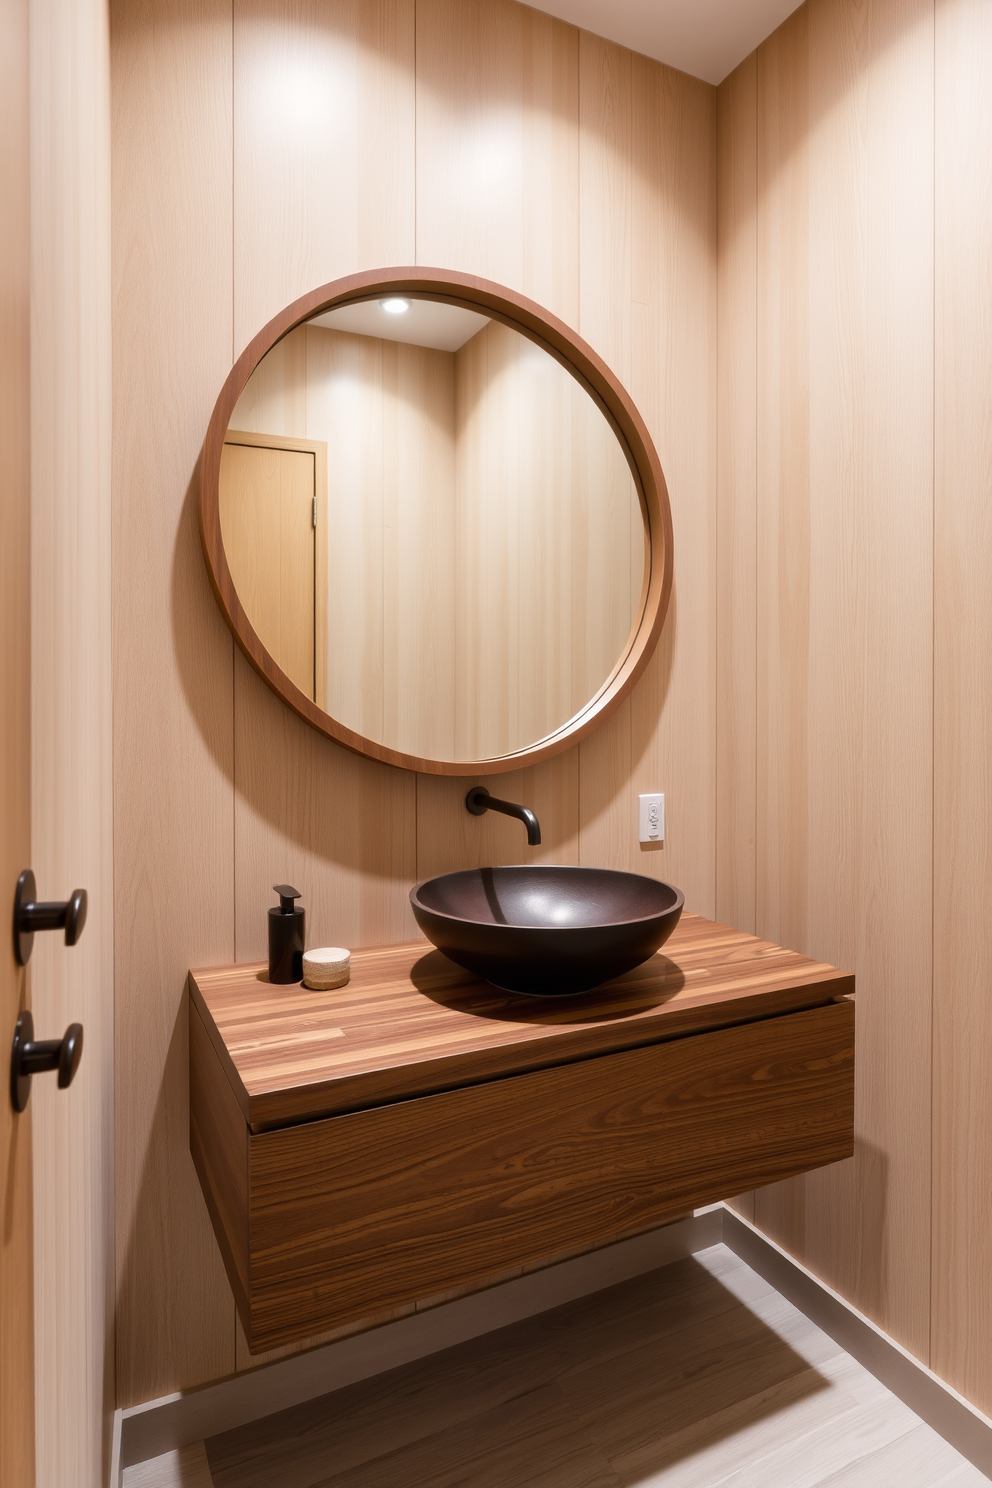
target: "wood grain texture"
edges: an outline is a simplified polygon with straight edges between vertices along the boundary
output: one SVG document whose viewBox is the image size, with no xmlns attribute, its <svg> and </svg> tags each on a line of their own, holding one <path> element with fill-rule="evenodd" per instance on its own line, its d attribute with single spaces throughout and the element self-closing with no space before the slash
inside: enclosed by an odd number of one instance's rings
<svg viewBox="0 0 992 1488">
<path fill-rule="evenodd" d="M 805 780 L 808 723 L 809 567 L 809 397 L 808 262 L 809 10 L 804 6 L 757 51 L 757 258 L 757 573 L 757 808 L 758 826 L 756 925 L 768 926 L 803 945 L 807 935 L 807 806 Z"/>
<path fill-rule="evenodd" d="M 411 0 L 337 0 L 333 3 L 239 0 L 234 9 L 235 180 L 234 255 L 235 352 L 239 352 L 266 321 L 289 301 L 331 278 L 371 265 L 410 262 L 414 259 L 414 6 Z M 235 659 L 235 875 L 236 959 L 250 960 L 266 954 L 265 911 L 274 881 L 288 880 L 303 891 L 310 943 L 355 945 L 399 941 L 414 932 L 405 892 L 416 876 L 414 779 L 342 751 L 301 723 L 273 697 L 237 653 Z"/>
<path fill-rule="evenodd" d="M 704 85 L 583 33 L 580 39 L 581 328 L 630 389 L 673 477 L 668 481 L 677 538 L 672 606 L 661 641 L 629 704 L 581 747 L 581 858 L 677 881 L 694 909 L 713 914 L 714 636 L 710 602 L 715 576 L 715 92 Z M 637 792 L 661 790 L 671 803 L 664 849 L 639 849 L 634 830 Z"/>
<path fill-rule="evenodd" d="M 417 0 L 416 261 L 484 276 L 532 298 L 574 327 L 578 311 L 578 30 L 509 0 L 464 4 L 459 0 Z"/>
<path fill-rule="evenodd" d="M 631 701 L 631 793 L 666 791 L 666 844 L 662 850 L 638 846 L 631 815 L 623 822 L 633 870 L 677 883 L 693 910 L 714 917 L 715 765 L 715 634 L 714 630 L 716 459 L 716 93 L 708 85 L 634 54 L 631 63 L 632 109 L 630 388 L 655 440 L 668 479 L 676 536 L 673 600 L 661 641 Z"/>
<path fill-rule="evenodd" d="M 662 1221 L 724 1192 L 849 1155 L 853 1145 L 854 1002 L 843 1000 L 830 1006 L 345 1116 L 270 1131 L 249 1137 L 251 1290 L 250 1339 L 253 1349 L 356 1318 L 555 1252 L 564 1244 L 590 1246 Z"/>
<path fill-rule="evenodd" d="M 458 0 L 419 0 L 417 14 L 417 261 L 480 273 L 534 298 L 571 325 L 578 326 L 578 31 L 508 0 L 466 6 Z M 492 813 L 474 819 L 464 810 L 465 781 L 422 775 L 417 779 L 417 873 L 420 878 L 450 868 L 520 861 L 524 855 L 544 861 L 578 862 L 578 749 L 573 749 L 542 764 L 498 776 L 481 773 L 472 782 L 486 784 L 493 793 L 529 804 L 542 822 L 542 846 L 533 854 L 524 847 L 519 826 Z"/>
<path fill-rule="evenodd" d="M 255 1130 L 402 1099 L 558 1063 L 823 1004 L 854 990 L 850 975 L 692 915 L 684 915 L 662 953 L 600 991 L 569 999 L 531 999 L 504 993 L 459 968 L 424 942 L 353 953 L 351 982 L 331 992 L 269 985 L 264 965 L 244 965 L 190 973 L 190 993 L 238 1099 L 244 1118 Z"/>
<path fill-rule="evenodd" d="M 205 1443 L 216 1488 L 378 1488 L 397 1483 L 420 1488 L 514 1484 L 519 1488 L 592 1482 L 671 1488 L 710 1488 L 714 1484 L 762 1483 L 762 1488 L 883 1484 L 911 1488 L 979 1488 L 988 1481 L 864 1369 L 728 1250 L 719 1247 L 389 1372 L 211 1438 Z"/>
<path fill-rule="evenodd" d="M 197 1442 L 124 1469 L 121 1488 L 214 1488 L 214 1483 L 210 1470 L 203 1443 Z"/>
<path fill-rule="evenodd" d="M 866 12 L 844 0 L 824 0 L 796 13 L 758 52 L 758 759 L 758 928 L 762 933 L 855 967 L 863 990 L 856 1157 L 853 1166 L 757 1197 L 756 1220 L 925 1361 L 929 1346 L 929 1236 L 920 1219 L 929 1206 L 931 885 L 932 551 L 932 29 L 928 1 L 891 0 Z"/>
<path fill-rule="evenodd" d="M 579 322 L 585 336 L 625 386 L 630 378 L 632 192 L 633 186 L 632 54 L 627 50 L 584 32 L 579 35 Z M 635 818 L 630 728 L 631 704 L 627 698 L 598 731 L 579 746 L 580 862 L 627 869 L 633 851 L 631 824 Z"/>
<path fill-rule="evenodd" d="M 596 282 L 590 277 L 579 309 L 579 197 L 615 171 L 636 209 L 621 229 L 632 248 L 632 388 L 659 449 L 678 477 L 672 505 L 685 531 L 675 607 L 686 606 L 682 643 L 671 632 L 634 694 L 642 719 L 579 769 L 579 751 L 500 777 L 499 790 L 539 812 L 543 860 L 578 861 L 582 810 L 585 861 L 626 863 L 634 833 L 630 771 L 641 789 L 669 791 L 669 839 L 662 853 L 634 853 L 630 865 L 677 881 L 697 909 L 713 910 L 712 625 L 715 372 L 714 90 L 654 64 L 632 63 L 635 129 L 609 135 L 625 153 L 593 165 L 590 142 L 613 107 L 607 79 L 579 63 L 579 31 L 509 0 L 237 1 L 232 18 L 173 0 L 143 0 L 115 11 L 115 272 L 130 298 L 116 301 L 115 705 L 120 1070 L 135 1060 L 119 1110 L 120 1404 L 189 1385 L 229 1369 L 232 1305 L 215 1258 L 197 1252 L 207 1213 L 186 1185 L 185 1119 L 173 1104 L 185 1024 L 174 1023 L 173 948 L 188 946 L 182 965 L 262 958 L 271 884 L 287 878 L 305 892 L 310 943 L 392 944 L 416 933 L 406 900 L 411 883 L 431 872 L 523 856 L 519 824 L 464 812 L 465 781 L 406 775 L 345 754 L 288 714 L 236 653 L 234 660 L 234 792 L 220 722 L 230 718 L 230 646 L 209 602 L 200 609 L 198 562 L 176 517 L 207 422 L 200 387 L 215 398 L 234 357 L 282 305 L 333 277 L 376 265 L 433 263 L 491 277 L 537 300 L 593 340 Z M 164 662 L 169 683 L 149 710 L 145 693 Z M 162 566 L 178 581 L 173 610 L 162 604 Z M 668 675 L 691 642 L 674 708 Z M 235 327 L 219 345 L 232 285 Z M 150 814 L 156 780 L 169 812 Z M 579 133 L 580 84 L 589 135 Z M 152 964 L 152 991 L 137 970 Z M 652 722 L 664 701 L 664 729 Z"/>
<path fill-rule="evenodd" d="M 932 7 L 911 0 L 811 1 L 755 56 L 757 387 L 756 927 L 765 935 L 858 968 L 862 981 L 861 1081 L 857 1186 L 819 1197 L 821 1177 L 771 1198 L 776 1233 L 919 1352 L 930 1273 L 934 1282 L 933 1362 L 987 1402 L 981 1196 L 972 1179 L 984 1162 L 980 1036 L 985 981 L 983 675 L 986 310 L 986 7 L 978 0 L 938 0 L 938 123 L 937 722 L 935 1234 L 932 1270 L 922 1251 L 928 1211 L 925 1018 L 927 879 L 926 506 L 919 482 L 929 361 L 925 193 L 932 84 Z M 623 365 L 668 473 L 679 554 L 669 629 L 631 704 L 644 715 L 546 765 L 502 776 L 502 790 L 538 810 L 548 857 L 638 867 L 678 882 L 694 908 L 722 914 L 733 875 L 714 795 L 726 777 L 716 692 L 723 633 L 713 586 L 725 530 L 713 506 L 713 301 L 717 250 L 696 204 L 713 199 L 715 92 L 647 61 L 603 54 L 599 41 L 507 0 L 239 4 L 235 10 L 237 350 L 292 297 L 353 268 L 422 261 L 488 275 L 538 299 Z M 523 856 L 518 824 L 464 813 L 464 783 L 358 767 L 282 711 L 239 659 L 237 831 L 213 828 L 229 789 L 201 726 L 204 699 L 221 700 L 227 639 L 200 593 L 186 528 L 177 549 L 203 690 L 172 688 L 149 714 L 143 680 L 170 651 L 170 624 L 148 566 L 175 550 L 175 512 L 232 350 L 215 357 L 211 317 L 226 303 L 232 251 L 162 247 L 227 211 L 232 135 L 209 125 L 231 77 L 230 55 L 214 69 L 220 12 L 149 0 L 115 13 L 115 252 L 133 284 L 126 357 L 120 328 L 114 351 L 122 390 L 114 441 L 120 508 L 136 517 L 116 564 L 141 559 L 123 587 L 135 602 L 118 634 L 117 775 L 168 793 L 170 820 L 130 812 L 131 792 L 118 793 L 118 902 L 130 931 L 118 930 L 121 1041 L 139 1056 L 120 1105 L 118 1251 L 135 1256 L 122 1295 L 121 1382 L 128 1401 L 228 1369 L 212 1348 L 224 1279 L 198 1246 L 206 1218 L 190 1188 L 175 1073 L 161 1077 L 188 961 L 261 957 L 270 883 L 302 877 L 316 940 L 393 943 L 413 934 L 405 892 L 418 875 Z M 662 853 L 631 854 L 633 794 L 660 787 L 669 795 L 669 838 Z M 202 914 L 188 875 L 193 861 L 218 899 Z M 233 873 L 239 934 L 234 952 L 222 940 Z M 629 243 L 631 272 L 630 333 L 620 323 Z M 136 967 L 171 967 L 147 989 Z M 143 1168 L 149 1172 L 140 1225 L 134 1219 Z M 190 97 L 209 127 L 189 128 Z M 198 1278 L 191 1303 L 178 1272 Z"/>
<path fill-rule="evenodd" d="M 975 1177 L 987 1169 L 992 1141 L 992 1110 L 984 1054 L 991 1033 L 987 992 L 992 961 L 988 908 L 988 867 L 992 820 L 988 757 L 992 704 L 989 676 L 992 536 L 988 495 L 992 478 L 992 431 L 988 394 L 992 365 L 992 104 L 987 83 L 992 60 L 992 14 L 985 4 L 946 0 L 936 6 L 936 95 L 935 622 L 933 1208 L 931 1367 L 987 1413 L 992 1409 L 992 1362 L 988 1347 L 992 1317 L 992 1244 L 987 1217 L 987 1185 Z"/>
<path fill-rule="evenodd" d="M 233 12 L 235 125 L 234 245 L 235 353 L 283 306 L 320 283 L 369 265 L 409 262 L 414 258 L 414 6 L 411 0 L 336 0 L 330 5 L 311 0 L 238 0 Z M 303 890 L 312 944 L 362 944 L 402 939 L 414 929 L 404 890 L 415 876 L 415 792 L 413 780 L 340 750 L 287 713 L 237 653 L 235 663 L 235 839 L 236 957 L 249 960 L 265 954 L 265 915 L 273 883 L 284 878 Z"/>
<path fill-rule="evenodd" d="M 247 1258 L 248 1163 L 247 1128 L 240 1108 L 195 1004 L 189 1003 L 189 1083 L 190 1095 L 189 1140 L 190 1150 L 239 1309 L 245 1310 L 249 1285 Z"/>
<path fill-rule="evenodd" d="M 31 850 L 30 497 L 30 187 L 28 66 L 29 16 L 27 3 L 11 0 L 0 7 L 0 187 L 5 205 L 5 229 L 0 236 L 0 445 L 5 453 L 0 474 L 0 691 L 2 714 L 0 725 L 0 854 L 2 891 L 11 903 L 19 875 L 29 863 Z M 31 1112 L 15 1113 L 4 1090 L 0 1106 L 0 1183 L 3 1195 L 0 1241 L 0 1480 L 2 1488 L 32 1488 L 35 1481 L 33 1261 Z M 10 1048 L 18 1015 L 29 1001 L 28 977 L 14 960 L 12 935 L 6 934 L 0 956 L 0 1030 L 4 1050 Z"/>
<path fill-rule="evenodd" d="M 753 933 L 755 926 L 756 735 L 757 477 L 756 448 L 757 426 L 757 58 L 752 53 L 718 90 L 718 367 L 716 648 L 717 652 L 716 915 L 721 920 Z"/>
<path fill-rule="evenodd" d="M 202 564 L 189 488 L 210 405 L 231 364 L 231 173 L 232 135 L 230 6 L 171 0 L 142 0 L 116 7 L 112 13 L 114 388 L 113 508 L 117 1363 L 118 1405 L 128 1405 L 229 1372 L 234 1366 L 232 1301 L 188 1151 L 187 1029 L 183 989 L 192 946 L 198 959 L 234 959 L 232 645 L 211 597 Z"/>
<path fill-rule="evenodd" d="M 757 58 L 752 53 L 718 89 L 717 118 L 718 426 L 717 430 L 716 737 L 716 916 L 723 921 L 753 932 L 755 924 L 757 633 L 757 472 L 756 449 L 757 425 Z M 727 1201 L 751 1220 L 754 1216 L 754 1195 L 741 1195 Z"/>
<path fill-rule="evenodd" d="M 32 218 L 32 574 L 32 845 L 31 858 L 42 897 L 62 898 L 82 884 L 90 896 L 85 934 L 70 951 L 56 934 L 36 938 L 31 964 L 33 1010 L 39 1037 L 59 1036 L 72 1020 L 85 1025 L 84 1056 L 70 1091 L 59 1091 L 53 1078 L 35 1081 L 31 1100 L 34 1128 L 36 1449 L 38 1482 L 80 1488 L 107 1481 L 114 1407 L 113 852 L 111 558 L 111 365 L 109 49 L 107 8 L 100 0 L 41 0 L 31 6 Z"/>
<path fill-rule="evenodd" d="M 453 619 L 456 638 L 453 673 L 456 758 L 477 761 L 528 750 L 534 742 L 560 731 L 606 688 L 637 635 L 650 577 L 645 568 L 664 560 L 645 523 L 639 493 L 613 429 L 579 383 L 552 357 L 506 325 L 492 321 L 455 352 Z"/>
</svg>

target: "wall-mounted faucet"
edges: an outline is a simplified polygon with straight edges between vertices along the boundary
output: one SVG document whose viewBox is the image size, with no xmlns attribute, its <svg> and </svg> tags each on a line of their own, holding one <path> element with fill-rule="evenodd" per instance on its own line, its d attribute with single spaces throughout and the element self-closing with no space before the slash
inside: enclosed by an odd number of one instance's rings
<svg viewBox="0 0 992 1488">
<path fill-rule="evenodd" d="M 466 807 L 473 815 L 481 815 L 490 809 L 518 819 L 526 825 L 528 845 L 535 846 L 541 844 L 541 834 L 538 820 L 533 811 L 523 805 L 492 797 L 484 786 L 474 786 L 468 793 L 465 800 Z"/>
</svg>

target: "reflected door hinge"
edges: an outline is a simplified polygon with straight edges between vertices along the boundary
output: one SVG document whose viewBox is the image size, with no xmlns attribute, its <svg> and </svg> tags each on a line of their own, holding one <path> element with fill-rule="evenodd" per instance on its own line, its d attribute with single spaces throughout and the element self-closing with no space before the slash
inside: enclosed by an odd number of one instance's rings
<svg viewBox="0 0 992 1488">
<path fill-rule="evenodd" d="M 315 530 L 317 526 L 317 499 L 315 494 L 312 500 L 312 526 Z"/>
</svg>

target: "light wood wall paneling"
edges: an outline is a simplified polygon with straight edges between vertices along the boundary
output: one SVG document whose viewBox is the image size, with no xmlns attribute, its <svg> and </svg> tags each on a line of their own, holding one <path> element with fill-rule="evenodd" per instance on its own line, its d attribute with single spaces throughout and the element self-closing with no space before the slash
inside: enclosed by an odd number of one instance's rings
<svg viewBox="0 0 992 1488">
<path fill-rule="evenodd" d="M 454 532 L 452 592 L 455 647 L 448 691 L 453 692 L 457 758 L 486 759 L 526 747 L 563 726 L 597 694 L 624 653 L 641 598 L 645 556 L 644 526 L 636 485 L 611 427 L 583 388 L 559 363 L 510 328 L 493 321 L 465 344 L 455 356 L 454 503 L 449 523 Z M 412 534 L 405 551 L 415 551 Z"/>
<path fill-rule="evenodd" d="M 717 575 L 715 595 L 716 653 L 716 831 L 715 910 L 717 920 L 753 933 L 755 924 L 756 740 L 756 643 L 757 225 L 757 58 L 754 52 L 719 86 L 717 104 L 717 266 L 718 278 Z M 750 1220 L 754 1218 L 754 1193 L 737 1196 L 729 1202 Z"/>
<path fill-rule="evenodd" d="M 573 326 L 578 325 L 578 31 L 508 0 L 418 0 L 417 17 L 417 263 L 452 267 L 489 277 L 538 300 Z M 577 749 L 539 766 L 486 780 L 417 777 L 417 877 L 487 862 L 576 861 L 578 849 Z M 519 824 L 491 814 L 475 819 L 465 811 L 464 794 L 471 783 L 486 783 L 494 795 L 527 803 L 540 817 L 542 848 L 527 849 Z"/>
<path fill-rule="evenodd" d="M 339 276 L 375 266 L 414 262 L 414 132 L 415 0 L 234 0 L 235 354 L 280 309 L 306 291 Z"/>
<path fill-rule="evenodd" d="M 294 4 L 287 0 L 237 0 L 234 13 L 235 186 L 234 261 L 235 350 L 239 350 L 275 311 L 310 288 L 365 266 L 414 261 L 414 12 L 412 0 Z M 406 893 L 415 876 L 415 778 L 348 753 L 313 732 L 281 705 L 237 653 L 235 660 L 235 800 L 236 960 L 266 955 L 266 917 L 274 882 L 286 879 L 303 891 L 310 944 L 360 945 L 402 940 L 414 931 Z"/>
<path fill-rule="evenodd" d="M 267 957 L 267 908 L 275 903 L 272 884 L 285 881 L 300 889 L 307 914 L 307 945 L 361 946 L 397 942 L 417 934 L 407 896 L 416 876 L 415 798 L 414 777 L 342 750 L 310 731 L 258 680 L 238 652 L 235 657 L 237 814 L 235 857 L 237 876 L 237 961 L 249 961 Z"/>
<path fill-rule="evenodd" d="M 936 409 L 934 876 L 933 1298 L 931 1367 L 987 1413 L 992 1411 L 992 1230 L 989 1225 L 988 1174 L 992 1149 L 992 1091 L 988 1077 L 988 1051 L 992 1042 L 992 933 L 989 916 L 989 856 L 992 833 L 989 751 L 992 734 L 992 691 L 987 664 L 992 647 L 992 423 L 989 400 L 992 366 L 992 9 L 982 0 L 940 0 L 936 7 Z"/>
<path fill-rule="evenodd" d="M 329 526 L 324 536 L 330 582 L 328 609 L 332 644 L 328 680 L 329 712 L 358 732 L 416 754 L 451 759 L 454 740 L 452 582 L 454 534 L 454 357 L 450 353 L 313 326 L 307 329 L 307 432 L 328 442 Z"/>
<path fill-rule="evenodd" d="M 755 925 L 756 644 L 757 224 L 757 57 L 753 53 L 719 86 L 717 111 L 718 241 L 718 285 L 717 576 L 715 596 L 717 637 L 716 919 L 753 934 Z"/>
<path fill-rule="evenodd" d="M 0 184 L 4 206 L 4 229 L 0 236 L 0 437 L 4 454 L 0 475 L 0 626 L 0 696 L 4 701 L 0 718 L 0 890 L 11 905 L 19 874 L 28 866 L 31 851 L 30 512 L 30 189 L 28 61 L 29 57 L 29 7 L 25 0 L 12 0 L 0 7 Z M 34 1400 L 31 1111 L 16 1115 L 5 1092 L 0 1105 L 0 1177 L 4 1192 L 0 1248 L 0 1480 L 2 1488 L 31 1488 L 35 1481 L 34 1442 Z M 6 934 L 0 956 L 0 1031 L 4 1052 L 10 1048 L 18 1015 L 29 999 L 29 976 L 15 963 L 12 935 Z"/>
<path fill-rule="evenodd" d="M 715 90 L 583 32 L 580 38 L 580 192 L 581 330 L 630 388 L 657 443 L 672 499 L 676 571 L 672 605 L 658 651 L 630 700 L 580 747 L 580 859 L 643 872 L 679 883 L 693 909 L 713 913 L 714 635 L 711 616 L 714 573 L 716 268 L 715 261 Z M 665 790 L 668 839 L 662 851 L 640 851 L 636 834 L 636 795 L 659 789 Z"/>
<path fill-rule="evenodd" d="M 762 932 L 806 945 L 806 797 L 805 782 L 809 608 L 808 215 L 808 7 L 803 6 L 757 51 L 757 424 L 756 447 L 757 491 L 757 778 L 756 921 Z"/>
<path fill-rule="evenodd" d="M 37 1081 L 31 1096 L 34 1122 L 36 1445 L 38 1483 L 83 1488 L 107 1480 L 114 1395 L 113 866 L 110 477 L 111 405 L 109 43 L 106 7 L 98 0 L 39 0 L 31 8 L 32 182 L 32 860 L 42 898 L 63 898 L 80 884 L 90 893 L 87 925 L 78 946 L 67 952 L 60 936 L 40 936 L 32 957 L 33 1008 L 39 1037 L 57 1037 L 72 1020 L 85 1025 L 85 1056 L 70 1091 L 60 1092 L 52 1079 Z"/>
<path fill-rule="evenodd" d="M 116 1018 L 117 1403 L 124 1406 L 225 1374 L 234 1368 L 234 1306 L 188 1151 L 186 972 L 191 962 L 226 961 L 234 956 L 232 645 L 211 595 L 200 551 L 191 480 L 212 403 L 231 363 L 232 138 L 230 6 L 205 0 L 131 0 L 114 8 L 111 20 L 112 66 L 114 389 L 113 526 L 115 946 Z"/>
<path fill-rule="evenodd" d="M 456 268 L 494 280 L 529 295 L 574 326 L 578 308 L 578 32 L 572 27 L 508 0 L 417 0 L 417 259 L 418 264 Z"/>
<path fill-rule="evenodd" d="M 657 651 L 631 698 L 631 786 L 626 828 L 633 870 L 673 882 L 684 891 L 688 907 L 711 917 L 714 912 L 715 771 L 716 393 L 717 313 L 716 218 L 716 89 L 634 54 L 631 59 L 632 135 L 629 387 L 657 445 L 672 501 L 675 571 L 672 605 Z M 640 848 L 635 827 L 636 795 L 661 790 L 666 794 L 666 844 L 662 850 Z"/>
<path fill-rule="evenodd" d="M 443 872 L 498 863 L 575 863 L 579 862 L 577 818 L 579 751 L 574 749 L 544 764 L 494 776 L 481 775 L 454 779 L 421 775 L 417 777 L 417 878 L 421 880 Z M 494 796 L 528 805 L 537 815 L 543 837 L 540 847 L 529 848 L 522 823 L 491 811 L 478 818 L 465 808 L 465 797 L 470 785 L 485 785 Z"/>
<path fill-rule="evenodd" d="M 807 288 L 808 282 L 808 7 L 803 7 L 758 50 L 755 59 L 755 386 L 755 780 L 754 927 L 771 925 L 805 945 L 805 780 L 809 557 Z M 760 1223 L 782 1229 L 778 1208 L 785 1204 L 779 1187 L 773 1200 L 766 1194 L 742 1196 L 741 1207 Z M 744 435 L 743 460 L 751 441 Z"/>
<path fill-rule="evenodd" d="M 189 764 L 198 814 L 181 811 L 146 842 L 141 815 L 127 816 L 130 796 L 152 789 L 137 727 L 157 645 L 169 662 L 171 616 L 152 617 L 154 639 L 142 651 L 139 606 L 154 611 L 154 552 L 170 551 L 175 538 L 172 488 L 189 480 L 183 452 L 199 443 L 207 417 L 198 404 L 201 377 L 213 397 L 228 359 L 277 308 L 305 289 L 362 265 L 417 260 L 483 273 L 532 295 L 588 335 L 597 318 L 627 352 L 618 364 L 645 368 L 642 396 L 658 400 L 652 427 L 663 448 L 678 409 L 700 387 L 697 360 L 686 391 L 648 381 L 654 335 L 672 322 L 663 353 L 668 374 L 681 360 L 693 310 L 670 299 L 692 291 L 690 254 L 704 261 L 692 271 L 715 284 L 715 245 L 699 224 L 713 217 L 714 91 L 649 66 L 637 120 L 680 143 L 672 170 L 632 162 L 632 100 L 624 100 L 626 153 L 618 168 L 601 139 L 585 185 L 600 191 L 594 211 L 609 206 L 615 174 L 627 214 L 606 231 L 624 241 L 619 256 L 588 212 L 586 236 L 579 234 L 579 32 L 508 1 L 419 0 L 416 19 L 417 83 L 414 121 L 413 2 L 322 5 L 238 0 L 234 10 L 232 127 L 219 57 L 231 41 L 219 14 L 183 11 L 171 0 L 146 0 L 118 18 L 115 85 L 121 124 L 116 160 L 118 268 L 132 297 L 115 342 L 119 381 L 116 551 L 138 554 L 136 569 L 117 579 L 117 675 L 118 831 L 123 833 L 117 904 L 135 924 L 130 889 L 148 853 L 160 854 L 166 867 L 147 873 L 149 892 L 170 891 L 187 915 L 190 843 L 211 832 L 210 885 L 234 910 L 236 926 L 206 898 L 203 919 L 214 938 L 232 933 L 237 958 L 265 953 L 265 913 L 274 879 L 289 876 L 305 892 L 311 938 L 358 944 L 402 939 L 413 931 L 405 897 L 413 878 L 468 862 L 518 860 L 525 855 L 518 824 L 464 812 L 466 781 L 418 780 L 351 757 L 311 733 L 285 711 L 236 655 L 233 705 L 223 676 L 208 691 L 218 717 L 234 711 L 234 820 L 206 825 L 222 797 L 203 793 L 207 765 L 219 758 L 193 705 L 176 701 L 174 723 L 153 713 L 148 727 L 168 759 Z M 161 1129 L 185 1128 L 167 1079 L 156 1117 L 151 1102 L 139 1112 L 132 1080 L 120 1138 L 123 1399 L 145 1397 L 227 1369 L 235 1327 L 207 1365 L 218 1319 L 233 1318 L 232 1299 L 215 1282 L 214 1253 L 198 1264 L 199 1215 L 167 1211 L 162 1162 L 173 1149 Z M 534 806 L 542 820 L 545 856 L 573 862 L 578 854 L 579 758 L 576 752 L 489 785 Z M 606 748 L 604 808 L 613 821 L 600 848 L 594 810 L 590 815 L 590 860 L 628 862 L 633 836 L 629 707 L 619 737 Z M 216 368 L 203 353 L 203 328 L 224 298 L 232 248 L 179 254 L 184 223 L 205 221 L 218 240 L 234 151 L 233 329 Z M 713 575 L 712 452 L 692 455 L 691 446 L 715 415 L 711 389 L 707 411 L 672 448 L 687 502 L 700 495 L 709 529 L 706 557 L 692 559 L 693 573 Z M 631 263 L 630 237 L 634 221 L 675 246 L 654 294 L 652 317 L 639 332 L 631 286 L 653 268 Z M 172 256 L 158 276 L 184 308 L 163 331 L 140 322 L 155 364 L 138 371 L 138 284 L 149 282 L 160 242 Z M 697 818 L 711 823 L 685 871 L 710 885 L 695 895 L 707 909 L 712 897 L 712 784 Z M 227 958 L 172 921 L 151 940 L 204 962 Z M 195 318 L 201 333 L 196 378 L 170 358 Z M 703 756 L 712 777 L 713 639 L 708 636 Z M 118 929 L 118 965 L 132 990 L 144 929 L 130 940 Z M 609 89 L 586 113 L 608 142 L 616 137 Z M 597 289 L 591 266 L 580 314 L 579 258 L 587 239 L 605 275 Z M 225 647 L 196 610 L 205 672 Z M 207 206 L 201 213 L 176 197 L 177 159 Z M 209 303 L 188 294 L 188 262 L 206 265 L 197 281 L 211 284 Z M 135 1303 L 140 1265 L 151 1278 L 142 1336 Z M 174 474 L 158 472 L 155 507 L 141 440 Z M 135 395 L 150 378 L 157 416 L 137 418 Z M 689 148 L 688 130 L 703 111 L 710 146 Z M 180 1295 L 179 1269 L 197 1282 L 167 1317 L 161 1301 Z M 162 1083 L 147 1047 L 140 1068 L 146 1091 Z M 712 355 L 715 299 L 710 288 L 702 340 Z M 133 1220 L 144 1153 L 151 1153 L 139 1220 Z M 140 484 L 144 547 L 137 549 L 138 513 L 126 501 Z M 156 1226 L 177 1260 L 157 1267 Z M 133 989 L 125 1037 L 139 1034 Z M 648 163 L 667 146 L 656 141 L 638 146 Z M 632 58 L 615 48 L 619 68 L 630 84 Z M 203 110 L 204 128 L 188 129 L 193 108 Z M 185 799 L 170 777 L 163 799 Z M 648 96 L 656 85 L 668 89 L 664 104 Z M 132 1054 L 122 1032 L 120 1071 Z M 172 1006 L 160 985 L 158 1013 Z M 709 487 L 697 472 L 710 460 Z M 671 208 L 652 202 L 673 191 Z"/>
<path fill-rule="evenodd" d="M 626 49 L 582 31 L 579 38 L 579 330 L 626 386 L 630 375 L 630 325 L 632 201 L 632 54 Z M 632 867 L 633 794 L 631 768 L 631 702 L 629 696 L 598 729 L 579 745 L 579 841 L 581 862 L 616 868 Z M 673 593 L 666 628 L 674 626 L 677 601 Z"/>
<path fill-rule="evenodd" d="M 928 1357 L 931 793 L 933 30 L 928 0 L 885 0 L 866 11 L 846 0 L 815 0 L 759 50 L 759 609 L 759 931 L 851 968 L 859 978 L 858 1143 L 853 1163 L 757 1196 L 756 1219 L 918 1356 Z"/>
<path fill-rule="evenodd" d="M 454 684 L 455 422 L 455 358 L 450 352 L 383 342 L 394 380 L 395 434 L 391 461 L 386 467 L 382 540 L 383 578 L 383 648 L 381 668 L 384 736 L 412 754 L 449 759 L 454 738 L 455 690 Z"/>
</svg>

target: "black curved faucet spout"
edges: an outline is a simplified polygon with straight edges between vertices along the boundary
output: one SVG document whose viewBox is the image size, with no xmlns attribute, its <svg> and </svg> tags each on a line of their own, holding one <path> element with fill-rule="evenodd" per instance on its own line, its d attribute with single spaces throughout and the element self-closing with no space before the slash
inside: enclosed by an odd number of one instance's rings
<svg viewBox="0 0 992 1488">
<path fill-rule="evenodd" d="M 465 800 L 466 807 L 473 815 L 481 815 L 490 809 L 518 819 L 526 825 L 528 846 L 536 846 L 541 844 L 541 834 L 538 820 L 533 811 L 523 805 L 492 797 L 484 786 L 474 786 L 468 793 Z"/>
</svg>

